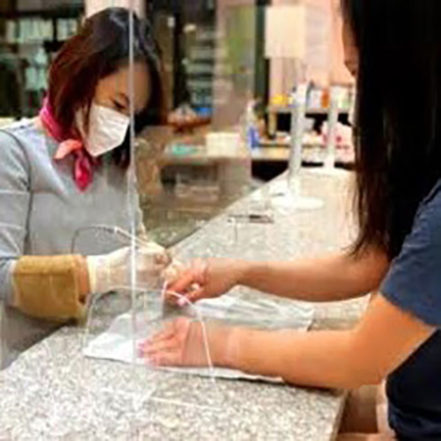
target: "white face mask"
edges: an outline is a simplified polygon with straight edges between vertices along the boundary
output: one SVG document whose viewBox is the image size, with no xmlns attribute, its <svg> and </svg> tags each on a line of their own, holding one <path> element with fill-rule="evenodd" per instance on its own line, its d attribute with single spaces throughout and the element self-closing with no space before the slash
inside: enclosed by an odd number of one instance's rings
<svg viewBox="0 0 441 441">
<path fill-rule="evenodd" d="M 84 138 L 84 144 L 87 151 L 94 157 L 100 156 L 120 146 L 124 140 L 130 123 L 129 117 L 112 109 L 92 103 L 89 116 L 89 130 L 87 136 L 84 136 L 83 116 L 82 112 L 77 112 L 77 124 L 80 131 Z"/>
</svg>

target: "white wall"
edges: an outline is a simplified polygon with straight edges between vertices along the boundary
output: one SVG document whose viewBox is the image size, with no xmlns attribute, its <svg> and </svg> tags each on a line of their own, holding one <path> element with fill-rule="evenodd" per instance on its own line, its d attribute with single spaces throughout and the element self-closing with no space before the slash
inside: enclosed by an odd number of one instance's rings
<svg viewBox="0 0 441 441">
<path fill-rule="evenodd" d="M 133 4 L 133 8 L 139 15 L 143 16 L 145 13 L 144 7 L 145 3 L 145 0 L 85 0 L 86 6 L 86 15 L 89 16 L 103 9 L 110 7 L 129 7 Z"/>
<path fill-rule="evenodd" d="M 318 66 L 308 69 L 308 78 L 312 79 L 319 85 L 325 86 L 330 83 L 343 84 L 353 84 L 353 80 L 344 65 L 344 59 L 341 35 L 341 25 L 342 21 L 339 11 L 339 0 L 271 0 L 272 6 L 283 5 L 304 4 L 324 13 L 324 17 L 328 16 L 330 29 L 328 38 L 322 39 L 323 45 L 315 55 L 319 55 L 324 52 L 329 52 L 322 67 Z M 273 96 L 280 93 L 286 93 L 292 87 L 295 70 L 295 66 L 293 62 L 289 60 L 282 60 L 272 59 L 270 66 L 270 95 Z"/>
</svg>

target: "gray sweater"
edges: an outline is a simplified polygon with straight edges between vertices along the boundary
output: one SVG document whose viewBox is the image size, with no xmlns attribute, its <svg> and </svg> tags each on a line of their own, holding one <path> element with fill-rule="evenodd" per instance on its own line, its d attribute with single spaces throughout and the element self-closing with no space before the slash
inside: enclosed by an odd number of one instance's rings
<svg viewBox="0 0 441 441">
<path fill-rule="evenodd" d="M 35 127 L 32 121 L 26 120 L 0 131 L 0 305 L 0 336 L 1 342 L 0 367 L 5 367 L 21 352 L 53 330 L 56 324 L 27 317 L 9 306 L 12 296 L 11 270 L 15 260 L 24 255 L 51 255 L 70 254 L 72 239 L 77 229 L 102 224 L 121 227 L 129 231 L 130 225 L 127 192 L 127 174 L 108 160 L 95 171 L 93 183 L 84 193 L 78 189 L 72 177 L 73 157 L 68 157 L 61 161 L 54 161 L 53 157 L 58 144 Z M 83 255 L 107 253 L 123 245 L 116 237 L 99 230 L 88 230 L 79 235 L 75 252 Z"/>
</svg>

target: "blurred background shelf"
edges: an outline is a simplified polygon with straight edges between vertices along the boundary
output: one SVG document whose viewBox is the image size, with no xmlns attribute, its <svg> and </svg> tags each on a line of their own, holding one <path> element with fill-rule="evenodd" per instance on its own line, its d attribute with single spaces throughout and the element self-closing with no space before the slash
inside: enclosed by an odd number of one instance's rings
<svg viewBox="0 0 441 441">
<path fill-rule="evenodd" d="M 47 89 L 47 71 L 50 63 L 65 41 L 76 33 L 84 16 L 85 5 L 83 0 L 29 0 L 0 0 L 0 84 L 8 84 L 8 88 L 0 87 L 0 117 L 6 117 L 16 119 L 35 116 L 38 112 Z"/>
<path fill-rule="evenodd" d="M 294 107 L 290 106 L 269 106 L 266 110 L 270 113 L 289 114 L 293 112 L 294 111 Z M 306 110 L 306 114 L 309 115 L 328 115 L 329 109 L 325 108 L 309 108 L 307 109 Z M 344 115 L 349 114 L 349 109 L 339 109 L 339 114 L 340 114 Z"/>
</svg>

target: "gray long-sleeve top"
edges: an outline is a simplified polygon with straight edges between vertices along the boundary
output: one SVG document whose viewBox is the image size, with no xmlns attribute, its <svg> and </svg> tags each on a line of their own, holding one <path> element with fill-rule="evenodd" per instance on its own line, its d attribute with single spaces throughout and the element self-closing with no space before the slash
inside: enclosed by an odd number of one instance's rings
<svg viewBox="0 0 441 441">
<path fill-rule="evenodd" d="M 12 282 L 11 273 L 14 262 L 22 255 L 55 255 L 70 254 L 72 238 L 78 229 L 103 224 L 129 230 L 131 215 L 127 201 L 127 173 L 108 160 L 95 171 L 93 183 L 84 193 L 77 188 L 72 176 L 73 158 L 69 157 L 57 162 L 53 158 L 58 146 L 56 142 L 35 126 L 33 121 L 27 120 L 0 131 L 0 301 L 3 307 L 0 311 L 0 336 L 1 342 L 0 367 L 5 367 L 22 351 L 46 335 L 55 325 L 49 322 L 30 318 L 8 306 L 12 297 Z M 122 246 L 120 241 L 108 234 L 89 231 L 79 236 L 76 252 L 85 255 L 106 253 Z"/>
</svg>

